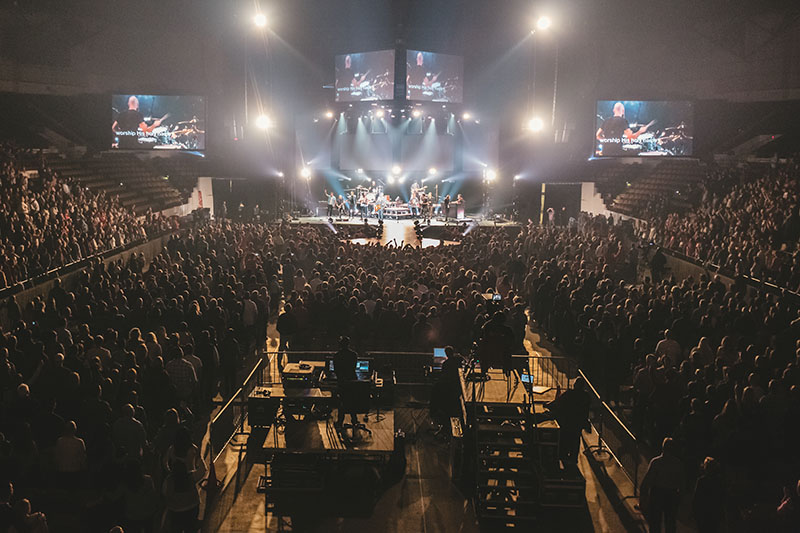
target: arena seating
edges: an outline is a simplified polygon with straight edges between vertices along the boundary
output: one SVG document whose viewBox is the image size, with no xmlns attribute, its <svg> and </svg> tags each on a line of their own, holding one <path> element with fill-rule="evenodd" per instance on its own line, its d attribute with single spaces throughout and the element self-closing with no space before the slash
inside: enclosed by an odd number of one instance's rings
<svg viewBox="0 0 800 533">
<path fill-rule="evenodd" d="M 58 157 L 48 158 L 48 164 L 65 176 L 73 177 L 94 191 L 103 191 L 110 196 L 118 196 L 122 205 L 134 211 L 139 216 L 150 210 L 156 212 L 180 205 L 185 201 L 184 197 L 164 178 L 164 174 L 159 175 L 152 167 L 134 156 L 125 154 L 105 154 L 99 157 L 75 159 L 62 159 Z"/>
<path fill-rule="evenodd" d="M 703 177 L 703 170 L 695 160 L 666 160 L 661 162 L 651 170 L 639 169 L 639 176 L 631 180 L 631 185 L 615 198 L 610 208 L 611 211 L 638 218 L 647 218 L 647 211 L 652 211 L 653 206 L 662 203 L 669 203 L 673 210 L 680 210 L 689 207 L 688 195 Z"/>
</svg>

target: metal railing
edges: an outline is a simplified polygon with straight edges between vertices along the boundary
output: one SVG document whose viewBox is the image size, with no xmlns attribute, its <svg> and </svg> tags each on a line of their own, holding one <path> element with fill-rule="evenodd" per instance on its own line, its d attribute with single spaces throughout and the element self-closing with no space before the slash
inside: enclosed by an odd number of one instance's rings
<svg viewBox="0 0 800 533">
<path fill-rule="evenodd" d="M 531 386 L 547 387 L 559 390 L 569 390 L 579 374 L 577 362 L 565 357 L 522 354 L 512 356 L 514 361 L 514 368 L 523 371 L 531 376 Z"/>
<path fill-rule="evenodd" d="M 582 371 L 578 369 L 578 373 L 586 382 L 590 400 L 589 420 L 598 434 L 598 445 L 592 448 L 597 451 L 608 452 L 634 486 L 634 496 L 638 496 L 638 491 L 645 468 L 644 460 L 641 454 L 639 443 L 636 437 L 602 399 L 594 386 Z"/>
<path fill-rule="evenodd" d="M 95 260 L 99 258 L 106 259 L 115 255 L 123 253 L 133 248 L 153 240 L 161 238 L 175 232 L 174 230 L 166 230 L 155 234 L 149 235 L 145 238 L 140 238 L 123 245 L 111 249 L 96 253 L 87 257 L 71 262 L 31 276 L 24 280 L 21 280 L 0 289 L 0 300 L 31 288 L 49 280 L 61 277 L 74 271 L 87 267 Z"/>
<path fill-rule="evenodd" d="M 247 398 L 254 388 L 264 382 L 264 368 L 269 367 L 270 360 L 267 354 L 257 361 L 243 382 L 241 387 L 235 391 L 231 397 L 210 422 L 210 434 L 209 443 L 212 461 L 216 462 L 225 450 L 225 448 L 237 434 L 243 434 L 247 417 Z"/>
</svg>

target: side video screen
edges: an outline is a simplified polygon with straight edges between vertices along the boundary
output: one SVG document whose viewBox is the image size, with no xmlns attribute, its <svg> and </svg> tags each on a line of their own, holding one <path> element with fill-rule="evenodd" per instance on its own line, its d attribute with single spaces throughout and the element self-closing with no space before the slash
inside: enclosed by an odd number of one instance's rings
<svg viewBox="0 0 800 533">
<path fill-rule="evenodd" d="M 693 156 L 693 107 L 690 101 L 645 101 L 599 100 L 596 107 L 596 122 L 594 155 L 598 157 L 653 156 Z"/>
<path fill-rule="evenodd" d="M 126 94 L 112 96 L 112 148 L 126 150 L 187 150 L 200 151 L 205 150 L 205 123 L 206 111 L 204 98 L 200 96 L 178 95 L 151 95 Z"/>
</svg>

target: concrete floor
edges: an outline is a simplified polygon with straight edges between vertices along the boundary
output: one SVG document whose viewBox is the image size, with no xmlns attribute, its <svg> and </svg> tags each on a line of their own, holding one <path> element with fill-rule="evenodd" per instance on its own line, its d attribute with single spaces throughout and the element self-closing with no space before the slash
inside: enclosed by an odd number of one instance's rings
<svg viewBox="0 0 800 533">
<path fill-rule="evenodd" d="M 314 502 L 309 502 L 308 516 L 312 525 L 303 526 L 303 531 L 334 532 L 387 532 L 391 533 L 420 532 L 460 532 L 467 533 L 480 531 L 472 504 L 450 480 L 449 445 L 445 440 L 434 435 L 426 410 L 402 406 L 409 400 L 415 400 L 407 395 L 396 400 L 395 427 L 405 431 L 407 436 L 406 456 L 407 466 L 404 478 L 381 494 L 370 516 L 339 518 L 317 516 L 318 512 Z M 533 527 L 536 531 L 595 532 L 621 533 L 627 531 L 585 459 L 582 455 L 578 464 L 586 480 L 586 507 L 581 510 L 562 510 L 543 515 L 542 520 Z M 264 472 L 263 465 L 254 465 L 246 477 L 221 526 L 216 530 L 222 533 L 233 533 L 279 531 L 277 518 L 264 516 L 264 496 L 255 492 L 258 479 Z M 530 353 L 538 349 L 538 336 L 529 332 L 525 344 Z"/>
</svg>

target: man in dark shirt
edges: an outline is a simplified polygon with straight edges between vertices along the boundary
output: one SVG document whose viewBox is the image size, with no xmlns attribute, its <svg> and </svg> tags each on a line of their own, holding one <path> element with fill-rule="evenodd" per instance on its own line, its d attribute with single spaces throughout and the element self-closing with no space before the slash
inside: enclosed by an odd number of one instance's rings
<svg viewBox="0 0 800 533">
<path fill-rule="evenodd" d="M 297 320 L 293 312 L 292 306 L 290 303 L 286 303 L 282 314 L 280 314 L 276 322 L 276 328 L 280 336 L 279 349 L 280 351 L 287 350 L 291 341 L 292 336 L 295 334 L 298 327 Z"/>
<path fill-rule="evenodd" d="M 348 383 L 354 382 L 357 378 L 356 374 L 357 354 L 350 347 L 350 341 L 349 337 L 344 336 L 339 339 L 339 351 L 333 356 L 334 372 L 336 375 L 338 392 L 340 400 L 336 425 L 340 426 L 344 423 L 345 411 L 344 401 L 342 401 L 343 395 L 343 389 L 347 388 Z M 356 413 L 350 412 L 351 421 L 354 425 L 357 420 Z"/>
<path fill-rule="evenodd" d="M 138 148 L 138 129 L 145 133 L 149 133 L 161 125 L 161 119 L 157 120 L 150 126 L 145 123 L 143 114 L 139 110 L 139 102 L 137 96 L 130 96 L 128 100 L 128 109 L 118 114 L 116 119 L 112 126 L 113 133 L 119 138 L 119 147 L 125 149 Z"/>
<path fill-rule="evenodd" d="M 407 77 L 407 99 L 425 99 L 423 94 L 428 88 L 428 87 L 437 81 L 439 74 L 433 74 L 424 63 L 424 55 L 421 51 L 417 52 L 414 65 L 408 64 Z"/>
<path fill-rule="evenodd" d="M 572 389 L 565 392 L 546 406 L 551 414 L 557 421 L 561 430 L 561 442 L 560 446 L 561 458 L 565 465 L 577 465 L 581 431 L 588 428 L 588 419 L 590 404 L 590 395 L 585 391 L 586 383 L 582 377 L 578 377 L 575 381 Z"/>
<path fill-rule="evenodd" d="M 625 106 L 620 102 L 616 102 L 613 108 L 613 116 L 605 120 L 596 133 L 596 137 L 602 147 L 598 155 L 607 156 L 623 155 L 623 145 L 628 142 L 635 140 L 641 135 L 646 132 L 651 123 L 639 128 L 636 133 L 632 132 L 625 116 Z"/>
</svg>

